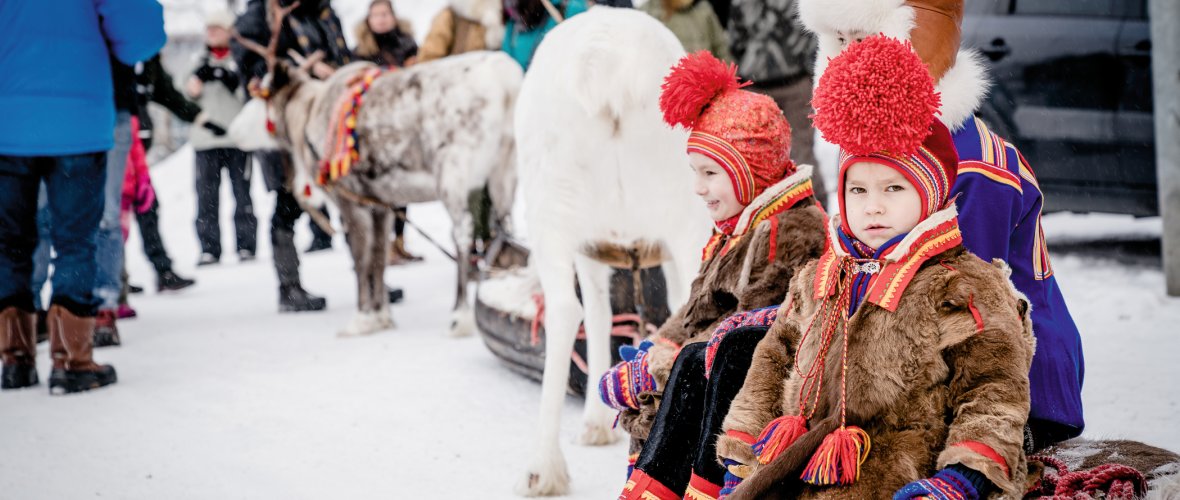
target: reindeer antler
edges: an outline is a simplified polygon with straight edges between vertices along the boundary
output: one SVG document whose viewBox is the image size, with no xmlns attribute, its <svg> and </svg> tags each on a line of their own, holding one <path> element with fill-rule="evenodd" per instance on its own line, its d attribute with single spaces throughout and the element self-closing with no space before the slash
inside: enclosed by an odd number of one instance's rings
<svg viewBox="0 0 1180 500">
<path fill-rule="evenodd" d="M 323 60 L 326 54 L 321 50 L 317 50 L 308 56 L 304 56 L 293 49 L 288 49 L 287 55 L 298 65 L 298 70 L 308 74 L 312 74 L 312 67 Z"/>
<path fill-rule="evenodd" d="M 277 52 L 278 44 L 282 29 L 283 21 L 301 3 L 297 1 L 286 7 L 280 7 L 278 0 L 268 0 L 266 9 L 270 16 L 269 23 L 271 37 L 266 47 L 241 35 L 236 29 L 232 30 L 232 34 L 237 41 L 248 49 L 262 56 L 267 64 L 267 73 L 272 74 L 278 59 Z"/>
</svg>

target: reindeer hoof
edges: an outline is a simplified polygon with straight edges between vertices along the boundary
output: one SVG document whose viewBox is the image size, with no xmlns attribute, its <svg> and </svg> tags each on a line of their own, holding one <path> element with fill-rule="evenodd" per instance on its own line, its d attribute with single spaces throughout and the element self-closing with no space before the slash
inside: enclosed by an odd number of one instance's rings
<svg viewBox="0 0 1180 500">
<path fill-rule="evenodd" d="M 352 321 L 337 333 L 337 337 L 354 337 L 368 335 L 376 332 L 382 329 L 382 322 L 377 313 L 362 312 L 355 316 Z"/>
<path fill-rule="evenodd" d="M 587 423 L 578 439 L 579 444 L 587 446 L 601 446 L 613 444 L 618 441 L 619 437 L 617 433 L 609 425 L 603 425 L 600 423 L 591 424 Z"/>
<path fill-rule="evenodd" d="M 516 493 L 521 496 L 532 497 L 566 495 L 569 490 L 569 476 L 563 460 L 559 458 L 558 463 L 550 463 L 540 467 L 531 467 L 516 488 Z"/>
<path fill-rule="evenodd" d="M 469 308 L 455 310 L 452 314 L 451 323 L 449 332 L 449 336 L 455 338 L 466 337 L 472 335 L 475 330 L 475 320 L 473 310 Z"/>
</svg>

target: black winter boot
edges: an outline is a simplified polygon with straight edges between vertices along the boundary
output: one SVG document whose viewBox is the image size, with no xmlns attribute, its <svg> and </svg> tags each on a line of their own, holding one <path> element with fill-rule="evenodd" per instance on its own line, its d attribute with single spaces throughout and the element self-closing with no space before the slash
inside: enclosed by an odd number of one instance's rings
<svg viewBox="0 0 1180 500">
<path fill-rule="evenodd" d="M 317 311 L 322 310 L 326 308 L 326 298 L 315 296 L 307 292 L 297 285 L 280 287 L 280 312 L 294 312 Z"/>
<path fill-rule="evenodd" d="M 195 280 L 184 278 L 178 275 L 173 270 L 168 269 L 158 275 L 157 287 L 159 292 L 172 291 L 177 291 L 186 288 L 195 284 Z"/>
</svg>

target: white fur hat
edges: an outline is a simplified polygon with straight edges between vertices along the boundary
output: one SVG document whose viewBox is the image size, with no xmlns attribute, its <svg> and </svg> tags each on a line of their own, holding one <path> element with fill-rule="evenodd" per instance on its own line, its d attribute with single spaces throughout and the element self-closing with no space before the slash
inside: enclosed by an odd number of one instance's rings
<svg viewBox="0 0 1180 500">
<path fill-rule="evenodd" d="M 235 20 L 234 14 L 228 10 L 223 8 L 218 8 L 207 11 L 205 18 L 205 27 L 219 27 L 229 29 L 233 27 Z"/>
<path fill-rule="evenodd" d="M 953 131 L 961 127 L 977 110 L 986 94 L 988 86 L 986 72 L 977 52 L 960 48 L 960 28 L 963 12 L 963 0 L 799 0 L 799 17 L 805 28 L 816 34 L 818 42 L 815 74 L 821 76 L 829 60 L 839 54 L 848 43 L 864 37 L 880 33 L 892 38 L 911 41 L 916 51 L 927 65 L 942 96 L 940 120 Z"/>
</svg>

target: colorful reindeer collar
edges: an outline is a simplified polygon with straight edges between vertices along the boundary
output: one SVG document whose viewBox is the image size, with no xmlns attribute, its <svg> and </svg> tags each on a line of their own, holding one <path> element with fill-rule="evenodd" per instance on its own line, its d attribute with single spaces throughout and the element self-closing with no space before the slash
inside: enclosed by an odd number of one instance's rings
<svg viewBox="0 0 1180 500">
<path fill-rule="evenodd" d="M 726 235 L 716 230 L 702 251 L 702 261 L 708 261 L 720 247 L 721 255 L 725 254 L 739 242 L 743 236 L 764 221 L 795 206 L 802 200 L 814 195 L 814 191 L 811 179 L 812 169 L 811 165 L 800 165 L 796 172 L 763 191 L 743 210 L 732 235 L 726 240 Z M 776 224 L 772 230 L 777 230 Z"/>
<path fill-rule="evenodd" d="M 348 174 L 352 167 L 360 158 L 358 146 L 357 119 L 363 101 L 363 97 L 374 81 L 387 70 L 378 66 L 356 74 L 349 82 L 349 91 L 342 95 L 334 108 L 336 112 L 333 116 L 328 129 L 330 135 L 328 139 L 327 155 L 322 162 L 317 180 L 318 185 L 324 185 L 334 181 Z"/>
<path fill-rule="evenodd" d="M 901 296 L 923 263 L 935 256 L 962 244 L 962 239 L 957 220 L 957 211 L 953 205 L 933 214 L 917 225 L 904 239 L 882 256 L 881 260 L 859 261 L 851 264 L 856 272 L 863 272 L 874 275 L 865 299 L 889 311 L 895 311 Z M 840 217 L 833 217 L 829 229 L 829 246 L 819 260 L 814 283 L 814 297 L 820 300 L 836 293 L 842 267 L 852 257 L 839 240 L 837 233 Z"/>
</svg>

